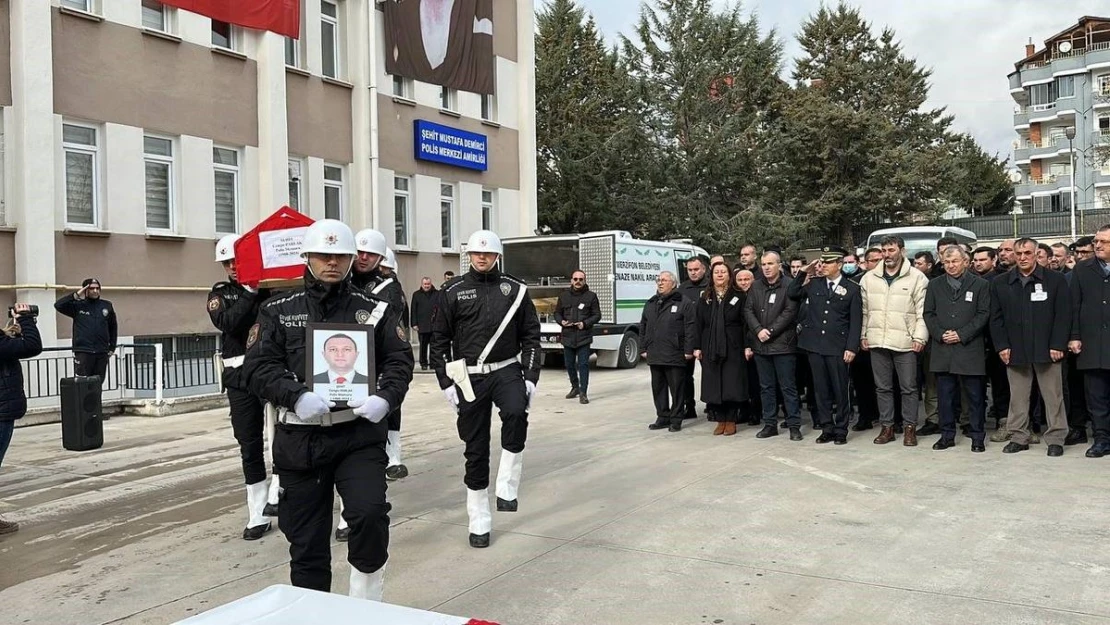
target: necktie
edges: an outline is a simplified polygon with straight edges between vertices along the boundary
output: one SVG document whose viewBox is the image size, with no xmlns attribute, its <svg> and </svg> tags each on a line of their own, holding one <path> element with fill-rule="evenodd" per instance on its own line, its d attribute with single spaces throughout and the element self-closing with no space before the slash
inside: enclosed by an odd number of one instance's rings
<svg viewBox="0 0 1110 625">
<path fill-rule="evenodd" d="M 834 283 L 831 279 L 828 282 L 828 290 L 830 294 L 833 292 L 834 287 Z"/>
<path fill-rule="evenodd" d="M 346 382 L 346 378 L 341 376 L 340 376 L 336 378 L 336 383 L 339 384 L 343 384 Z"/>
</svg>

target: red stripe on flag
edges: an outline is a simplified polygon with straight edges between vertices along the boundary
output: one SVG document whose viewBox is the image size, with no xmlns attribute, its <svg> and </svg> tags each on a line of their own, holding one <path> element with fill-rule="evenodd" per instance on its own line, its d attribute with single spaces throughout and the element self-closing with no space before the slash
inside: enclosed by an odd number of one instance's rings
<svg viewBox="0 0 1110 625">
<path fill-rule="evenodd" d="M 300 30 L 300 0 L 161 0 L 164 4 L 206 16 L 216 20 L 244 27 L 275 32 L 299 40 Z"/>
</svg>

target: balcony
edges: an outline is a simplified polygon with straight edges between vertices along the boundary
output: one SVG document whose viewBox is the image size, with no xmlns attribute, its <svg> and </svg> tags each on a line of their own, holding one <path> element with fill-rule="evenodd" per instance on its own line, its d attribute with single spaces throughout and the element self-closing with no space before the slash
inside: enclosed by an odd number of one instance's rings
<svg viewBox="0 0 1110 625">
<path fill-rule="evenodd" d="M 1029 196 L 1035 193 L 1043 194 L 1070 188 L 1071 176 L 1066 174 L 1045 174 L 1038 178 L 1028 177 L 1021 183 L 1014 186 L 1015 197 L 1024 197 Z"/>
<path fill-rule="evenodd" d="M 1031 82 L 1046 81 L 1053 79 L 1053 69 L 1050 62 L 1040 61 L 1034 61 L 1024 65 L 1020 73 L 1020 79 L 1022 86 Z"/>
<path fill-rule="evenodd" d="M 1077 69 L 1083 69 L 1091 65 L 1110 61 L 1110 41 L 1101 41 L 1092 43 L 1086 47 L 1072 49 L 1068 52 L 1053 51 L 1040 59 L 1026 63 L 1021 67 L 1020 80 L 1024 83 L 1035 80 L 1051 77 L 1052 73 Z M 1014 81 L 1011 77 L 1011 89 Z"/>
</svg>

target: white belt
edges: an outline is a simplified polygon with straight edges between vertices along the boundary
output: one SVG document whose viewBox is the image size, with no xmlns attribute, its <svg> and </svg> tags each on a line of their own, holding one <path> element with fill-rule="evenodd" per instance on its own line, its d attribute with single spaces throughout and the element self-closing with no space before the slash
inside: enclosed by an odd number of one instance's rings
<svg viewBox="0 0 1110 625">
<path fill-rule="evenodd" d="M 238 367 L 243 365 L 245 356 L 241 354 L 240 356 L 228 358 L 223 358 L 222 361 L 225 368 L 233 368 Z"/>
<path fill-rule="evenodd" d="M 486 375 L 519 362 L 516 357 L 514 357 L 500 362 L 478 366 L 468 366 L 467 369 L 468 374 L 481 375 Z"/>
<path fill-rule="evenodd" d="M 278 419 L 279 423 L 290 425 L 313 426 L 327 427 L 343 423 L 354 421 L 360 418 L 350 410 L 344 410 L 336 412 L 330 412 L 317 419 L 307 420 L 302 419 L 291 410 L 279 410 Z"/>
</svg>

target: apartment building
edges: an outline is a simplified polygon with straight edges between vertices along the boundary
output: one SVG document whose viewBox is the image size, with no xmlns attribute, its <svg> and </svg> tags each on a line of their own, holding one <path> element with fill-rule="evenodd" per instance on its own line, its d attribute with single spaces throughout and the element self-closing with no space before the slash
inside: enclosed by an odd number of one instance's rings
<svg viewBox="0 0 1110 625">
<path fill-rule="evenodd" d="M 1010 93 L 1015 101 L 1014 128 L 1019 137 L 1014 143 L 1014 162 L 1020 175 L 1014 176 L 1017 205 L 1023 213 L 1071 212 L 1073 193 L 1076 211 L 1110 208 L 1110 55 L 1110 18 L 1085 16 L 1073 25 L 1047 39 L 1039 50 L 1031 41 L 1025 48 L 1025 57 L 1016 63 L 1014 72 L 1009 75 Z"/>
<path fill-rule="evenodd" d="M 399 272 L 409 292 L 428 274 L 438 283 L 445 269 L 458 270 L 460 245 L 472 231 L 486 226 L 508 236 L 530 233 L 536 226 L 533 3 L 493 0 L 494 94 L 481 96 L 386 74 L 382 3 L 378 0 L 301 0 L 301 38 L 229 25 L 152 0 L 0 0 L 0 153 L 3 174 L 0 178 L 0 286 L 6 300 L 37 303 L 47 345 L 68 343 L 70 320 L 51 314 L 54 300 L 89 276 L 99 278 L 120 319 L 121 339 L 189 344 L 214 333 L 204 308 L 206 292 L 223 272 L 213 261 L 214 240 L 227 233 L 245 231 L 286 203 L 314 218 L 338 218 L 355 228 L 374 227 L 384 232 L 398 254 Z M 430 158 L 420 132 L 431 128 L 470 147 L 465 158 Z"/>
</svg>

